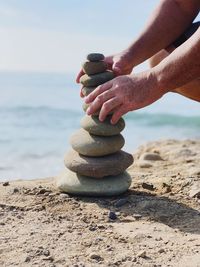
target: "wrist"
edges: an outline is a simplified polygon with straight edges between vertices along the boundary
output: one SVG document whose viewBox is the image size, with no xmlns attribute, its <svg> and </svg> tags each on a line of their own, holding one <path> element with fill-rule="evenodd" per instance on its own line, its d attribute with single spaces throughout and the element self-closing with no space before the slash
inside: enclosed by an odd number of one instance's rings
<svg viewBox="0 0 200 267">
<path fill-rule="evenodd" d="M 162 93 L 163 94 L 167 93 L 171 90 L 169 90 L 169 85 L 166 78 L 166 75 L 163 75 L 163 73 L 158 66 L 158 65 L 150 69 L 150 75 L 152 78 L 154 82 L 156 89 Z"/>
</svg>

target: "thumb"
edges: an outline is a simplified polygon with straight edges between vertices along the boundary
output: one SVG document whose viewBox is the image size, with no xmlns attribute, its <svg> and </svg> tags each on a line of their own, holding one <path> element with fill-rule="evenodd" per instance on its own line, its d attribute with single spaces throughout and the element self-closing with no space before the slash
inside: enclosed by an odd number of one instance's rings
<svg viewBox="0 0 200 267">
<path fill-rule="evenodd" d="M 114 62 L 112 67 L 113 71 L 116 75 L 121 75 L 122 73 L 122 65 L 120 61 L 115 61 L 117 62 Z"/>
</svg>

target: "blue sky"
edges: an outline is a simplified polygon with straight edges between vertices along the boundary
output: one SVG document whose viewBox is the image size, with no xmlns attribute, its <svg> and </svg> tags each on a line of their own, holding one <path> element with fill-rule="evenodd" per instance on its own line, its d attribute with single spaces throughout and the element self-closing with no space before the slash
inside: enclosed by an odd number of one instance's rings
<svg viewBox="0 0 200 267">
<path fill-rule="evenodd" d="M 73 72 L 77 71 L 86 54 L 93 51 L 98 51 L 107 54 L 113 53 L 119 51 L 127 46 L 132 39 L 137 35 L 144 25 L 148 17 L 159 0 L 140 0 L 136 1 L 130 0 L 117 0 L 113 1 L 103 0 L 100 1 L 84 0 L 10 0 L 0 0 L 0 70 L 34 71 Z"/>
</svg>

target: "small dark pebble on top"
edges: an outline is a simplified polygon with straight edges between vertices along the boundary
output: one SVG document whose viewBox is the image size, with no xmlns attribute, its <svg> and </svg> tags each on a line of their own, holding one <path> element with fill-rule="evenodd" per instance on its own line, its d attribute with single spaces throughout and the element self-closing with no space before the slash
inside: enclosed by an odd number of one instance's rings
<svg viewBox="0 0 200 267">
<path fill-rule="evenodd" d="M 103 54 L 99 53 L 91 53 L 87 55 L 87 60 L 88 60 L 92 62 L 101 61 L 105 59 L 103 58 L 105 58 Z"/>
</svg>

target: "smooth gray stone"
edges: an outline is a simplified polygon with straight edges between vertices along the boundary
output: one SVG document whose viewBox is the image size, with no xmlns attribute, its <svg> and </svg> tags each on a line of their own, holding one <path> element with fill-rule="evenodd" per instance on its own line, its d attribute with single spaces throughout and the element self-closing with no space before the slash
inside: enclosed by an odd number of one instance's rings
<svg viewBox="0 0 200 267">
<path fill-rule="evenodd" d="M 81 76 L 80 81 L 84 86 L 88 87 L 92 87 L 100 85 L 108 81 L 113 79 L 114 77 L 114 73 L 110 71 L 106 71 L 104 72 L 92 75 L 88 76 L 90 75 L 84 74 L 85 75 Z"/>
<path fill-rule="evenodd" d="M 99 53 L 91 53 L 87 55 L 87 60 L 88 60 L 92 62 L 101 61 L 105 59 L 103 58 L 105 58 L 103 54 Z"/>
<path fill-rule="evenodd" d="M 98 87 L 83 87 L 82 90 L 83 95 L 86 96 L 87 96 L 97 88 Z"/>
<path fill-rule="evenodd" d="M 81 121 L 81 127 L 90 133 L 95 135 L 104 136 L 111 136 L 119 134 L 125 127 L 125 122 L 123 118 L 119 118 L 121 119 L 114 125 L 110 122 L 112 116 L 108 116 L 103 122 L 99 121 L 99 118 L 96 116 L 89 116 L 87 115 L 83 117 Z"/>
<path fill-rule="evenodd" d="M 111 154 L 116 152 L 120 150 L 124 145 L 125 141 L 122 135 L 120 134 L 113 136 L 96 136 L 89 133 L 83 129 L 80 129 L 72 135 L 71 140 L 70 138 L 70 143 L 73 149 L 82 155 L 88 156 L 92 156 L 97 157 Z"/>
<path fill-rule="evenodd" d="M 84 101 L 82 107 L 85 112 L 86 112 L 88 108 L 90 105 L 91 104 L 86 104 Z M 100 112 L 100 110 L 96 112 L 92 115 L 94 116 L 98 116 Z M 107 114 L 110 115 L 114 114 L 113 113 L 113 111 L 111 111 Z"/>
<path fill-rule="evenodd" d="M 70 194 L 78 195 L 93 196 L 112 196 L 121 194 L 127 191 L 131 184 L 132 179 L 130 175 L 126 172 L 116 176 L 110 176 L 100 179 L 96 179 L 89 177 L 80 175 L 73 172 L 67 169 L 58 177 L 57 176 L 56 184 L 60 191 Z"/>
<path fill-rule="evenodd" d="M 87 62 L 84 62 L 82 66 L 84 73 L 89 74 L 87 75 L 92 75 L 100 73 L 105 72 L 108 67 L 106 62 L 102 61 L 96 62 L 85 61 Z"/>
<path fill-rule="evenodd" d="M 121 150 L 113 154 L 101 157 L 95 158 L 97 157 L 89 157 L 81 155 L 75 151 L 74 150 L 70 150 L 65 156 L 64 162 L 66 167 L 72 171 L 78 173 L 78 174 L 96 178 L 101 178 L 107 176 L 113 175 L 117 175 L 124 172 L 133 162 L 133 157 L 132 155 Z"/>
</svg>

